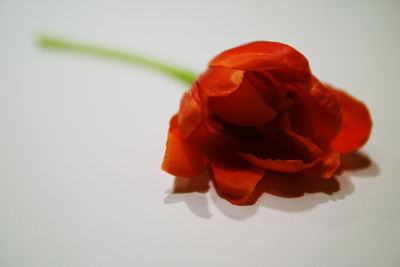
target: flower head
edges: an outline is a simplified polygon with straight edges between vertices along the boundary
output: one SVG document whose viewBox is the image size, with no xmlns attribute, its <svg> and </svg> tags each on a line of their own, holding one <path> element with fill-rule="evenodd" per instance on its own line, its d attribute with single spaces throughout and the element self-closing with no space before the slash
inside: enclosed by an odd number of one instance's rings
<svg viewBox="0 0 400 267">
<path fill-rule="evenodd" d="M 249 198 L 258 182 L 263 178 L 268 179 L 269 171 L 288 173 L 310 174 L 324 178 L 331 178 L 340 164 L 340 153 L 347 153 L 358 149 L 366 142 L 370 134 L 372 123 L 368 110 L 364 104 L 344 92 L 322 83 L 311 72 L 307 59 L 295 49 L 282 43 L 261 41 L 251 43 L 222 52 L 210 62 L 208 70 L 198 77 L 190 90 L 183 95 L 178 113 L 172 117 L 168 134 L 167 146 L 162 168 L 173 175 L 190 178 L 199 175 L 208 165 L 212 169 L 216 188 L 219 194 L 234 204 L 242 204 Z"/>
</svg>

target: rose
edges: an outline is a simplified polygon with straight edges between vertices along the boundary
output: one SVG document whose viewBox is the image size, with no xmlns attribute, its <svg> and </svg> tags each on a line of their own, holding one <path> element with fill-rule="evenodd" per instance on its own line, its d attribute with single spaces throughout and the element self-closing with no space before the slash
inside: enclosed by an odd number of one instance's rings
<svg viewBox="0 0 400 267">
<path fill-rule="evenodd" d="M 199 175 L 207 166 L 211 166 L 213 177 L 217 192 L 233 204 L 242 204 L 249 198 L 258 182 L 264 177 L 268 180 L 268 173 L 273 172 L 308 174 L 325 178 L 331 178 L 340 164 L 340 153 L 346 153 L 360 148 L 368 139 L 372 125 L 368 110 L 364 104 L 344 92 L 322 83 L 311 73 L 307 59 L 292 47 L 281 43 L 260 41 L 251 43 L 228 50 L 220 54 L 210 62 L 209 69 L 198 78 L 190 90 L 183 95 L 178 113 L 171 119 L 166 148 L 162 169 L 171 174 L 181 177 L 193 177 Z"/>
</svg>

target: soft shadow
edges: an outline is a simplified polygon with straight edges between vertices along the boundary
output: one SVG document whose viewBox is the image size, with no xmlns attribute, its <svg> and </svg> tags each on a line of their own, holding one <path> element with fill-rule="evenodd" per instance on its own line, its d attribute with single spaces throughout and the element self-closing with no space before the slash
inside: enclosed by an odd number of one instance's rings
<svg viewBox="0 0 400 267">
<path fill-rule="evenodd" d="M 371 160 L 368 156 L 358 151 L 350 153 L 341 155 L 341 165 L 338 170 L 336 174 L 341 174 L 346 171 L 351 171 L 352 176 L 365 177 L 373 177 L 377 176 L 380 172 L 378 165 Z"/>
<path fill-rule="evenodd" d="M 380 172 L 379 168 L 367 155 L 360 152 L 354 152 L 348 154 L 342 155 L 341 161 L 341 165 L 337 172 L 335 177 L 328 179 L 302 174 L 291 174 L 275 172 L 267 172 L 265 177 L 258 184 L 254 192 L 247 202 L 242 206 L 235 206 L 223 199 L 213 190 L 210 193 L 212 201 L 217 208 L 227 217 L 237 220 L 243 220 L 255 215 L 260 206 L 264 206 L 272 209 L 290 212 L 299 212 L 309 210 L 321 204 L 331 201 L 337 201 L 343 199 L 354 191 L 354 186 L 348 177 L 347 172 L 351 172 L 351 176 L 362 177 L 371 177 L 376 176 Z M 212 173 L 209 169 L 197 177 L 188 179 L 186 178 L 175 178 L 172 194 L 167 196 L 164 201 L 167 204 L 181 202 L 185 202 L 189 209 L 196 215 L 203 218 L 209 218 L 212 216 L 209 210 L 206 194 L 193 194 L 193 192 L 200 193 L 204 193 L 209 190 L 212 177 Z"/>
<path fill-rule="evenodd" d="M 261 185 L 261 188 L 264 189 L 266 194 L 259 198 L 256 204 L 277 210 L 289 212 L 300 212 L 312 209 L 321 204 L 331 201 L 337 201 L 343 199 L 354 191 L 354 186 L 346 175 L 329 179 L 306 177 L 308 178 L 301 178 L 302 181 L 293 183 L 292 179 L 290 178 L 286 181 L 277 183 L 277 184 L 265 182 L 265 185 Z M 293 189 L 294 185 L 299 185 L 299 189 Z M 284 185 L 289 185 L 286 189 Z"/>
<path fill-rule="evenodd" d="M 182 193 L 194 193 L 192 192 L 204 193 L 208 192 L 209 188 L 210 188 L 211 172 L 208 168 L 207 170 L 203 172 L 203 173 L 196 177 L 190 178 L 183 178 L 175 177 L 174 183 L 172 191 L 173 194 Z"/>
<path fill-rule="evenodd" d="M 255 215 L 259 207 L 258 205 L 250 205 L 236 206 L 224 199 L 213 190 L 212 190 L 211 194 L 211 198 L 214 204 L 218 209 L 220 211 L 226 216 L 235 220 L 244 220 Z"/>
<path fill-rule="evenodd" d="M 173 204 L 182 202 L 186 203 L 187 206 L 192 213 L 199 217 L 207 219 L 211 218 L 212 216 L 211 212 L 209 210 L 208 202 L 207 198 L 205 194 L 193 193 L 189 194 L 171 194 L 167 195 L 164 199 L 164 203 L 167 204 Z"/>
<path fill-rule="evenodd" d="M 207 219 L 213 217 L 209 210 L 207 197 L 204 193 L 208 192 L 210 187 L 211 171 L 208 169 L 197 177 L 189 178 L 185 178 L 175 177 L 174 184 L 171 193 L 164 198 L 164 204 L 172 204 L 182 202 L 186 203 L 187 207 L 196 215 L 199 217 Z"/>
<path fill-rule="evenodd" d="M 280 197 L 287 198 L 298 198 L 303 196 L 307 193 L 323 193 L 330 195 L 340 190 L 340 185 L 336 177 L 329 179 L 325 179 L 309 175 L 296 173 L 291 173 L 267 172 L 265 178 L 259 182 L 253 194 L 249 199 L 248 204 L 253 205 L 263 193 L 266 193 Z"/>
<path fill-rule="evenodd" d="M 347 174 L 351 172 L 351 176 L 366 176 L 371 177 L 376 176 L 379 172 L 379 168 L 367 155 L 358 151 L 350 153 L 341 156 L 341 165 L 333 178 L 327 179 L 307 175 L 276 173 L 271 173 L 259 183 L 253 195 L 249 200 L 249 205 L 259 200 L 256 204 L 268 207 L 273 209 L 291 212 L 299 212 L 309 210 L 321 204 L 331 201 L 337 201 L 343 199 L 355 190 L 354 186 Z M 261 199 L 260 197 L 263 193 L 267 193 Z"/>
</svg>

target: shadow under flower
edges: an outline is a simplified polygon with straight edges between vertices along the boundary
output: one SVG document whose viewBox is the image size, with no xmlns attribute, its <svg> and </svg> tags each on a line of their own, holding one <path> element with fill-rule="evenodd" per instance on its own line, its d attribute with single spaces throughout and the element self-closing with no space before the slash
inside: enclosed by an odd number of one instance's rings
<svg viewBox="0 0 400 267">
<path fill-rule="evenodd" d="M 371 177 L 375 176 L 379 174 L 379 168 L 368 156 L 360 152 L 353 152 L 348 154 L 342 155 L 341 165 L 337 172 L 335 177 L 328 179 L 302 174 L 292 174 L 273 172 L 267 172 L 265 177 L 259 182 L 254 192 L 247 202 L 242 206 L 234 206 L 225 200 L 220 198 L 217 194 L 212 192 L 211 198 L 216 207 L 226 216 L 236 220 L 242 220 L 255 215 L 259 207 L 263 206 L 277 210 L 289 212 L 299 212 L 311 209 L 322 203 L 343 199 L 354 191 L 354 186 L 347 175 L 344 174 L 348 171 L 352 172 L 352 176 Z M 208 208 L 208 202 L 205 194 L 197 194 L 208 192 L 212 178 L 212 174 L 209 169 L 197 177 L 188 179 L 175 177 L 172 193 L 165 198 L 164 202 L 168 204 L 180 202 L 185 202 L 189 209 L 196 215 L 203 218 L 210 218 L 212 215 Z"/>
<path fill-rule="evenodd" d="M 208 192 L 210 188 L 211 172 L 210 170 L 207 170 L 200 175 L 189 179 L 187 178 L 183 178 L 175 177 L 174 184 L 171 193 L 164 198 L 164 204 L 171 204 L 181 202 L 185 202 L 189 209 L 196 215 L 202 218 L 210 218 L 213 216 L 209 210 L 207 197 L 204 193 Z"/>
</svg>

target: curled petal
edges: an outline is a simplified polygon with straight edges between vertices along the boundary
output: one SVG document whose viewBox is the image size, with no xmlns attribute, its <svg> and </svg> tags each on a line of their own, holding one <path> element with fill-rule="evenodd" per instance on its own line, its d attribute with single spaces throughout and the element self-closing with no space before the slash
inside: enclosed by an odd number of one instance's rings
<svg viewBox="0 0 400 267">
<path fill-rule="evenodd" d="M 293 173 L 302 171 L 304 166 L 304 162 L 301 160 L 283 160 L 263 159 L 259 158 L 251 154 L 243 153 L 238 153 L 238 155 L 246 160 L 250 163 L 258 167 L 274 171 L 285 172 Z"/>
<path fill-rule="evenodd" d="M 311 139 L 304 137 L 294 132 L 291 125 L 290 116 L 288 113 L 281 115 L 281 125 L 283 130 L 298 146 L 302 147 L 307 154 L 308 154 L 308 156 L 314 159 L 320 157 L 323 153 L 321 149 L 315 143 L 311 141 Z"/>
<path fill-rule="evenodd" d="M 341 125 L 342 115 L 342 111 L 340 107 L 340 102 L 337 96 L 328 88 L 321 83 L 315 78 L 313 78 L 312 86 L 310 90 L 303 88 L 298 88 L 294 87 L 290 88 L 290 92 L 295 95 L 297 100 L 295 106 L 291 109 L 290 113 L 292 120 L 292 125 L 295 132 L 305 136 L 307 136 L 320 143 L 328 143 L 335 138 L 339 131 Z"/>
<path fill-rule="evenodd" d="M 340 190 L 340 185 L 336 178 L 328 179 L 322 179 L 318 176 L 314 176 L 302 173 L 298 173 L 294 174 L 288 173 L 273 172 L 269 171 L 271 172 L 266 172 L 265 177 L 258 185 L 257 190 L 281 197 L 291 198 L 300 197 L 307 193 L 319 193 L 319 192 L 331 195 L 336 192 Z"/>
<path fill-rule="evenodd" d="M 238 126 L 254 126 L 263 124 L 271 120 L 276 116 L 276 112 L 264 101 L 262 96 L 258 90 L 246 79 L 243 80 L 240 86 L 236 91 L 229 95 L 224 97 L 213 97 L 209 99 L 209 106 L 211 111 L 217 115 L 223 120 Z"/>
<path fill-rule="evenodd" d="M 365 104 L 359 101 L 348 94 L 342 91 L 336 89 L 332 89 L 339 98 L 342 104 L 343 112 L 343 117 L 342 126 L 338 134 L 332 143 L 332 148 L 336 151 L 340 153 L 347 153 L 358 149 L 366 143 L 370 135 L 371 130 L 372 126 L 372 122 L 370 114 Z"/>
<path fill-rule="evenodd" d="M 265 73 L 255 72 L 246 72 L 245 78 L 260 92 L 264 99 L 264 101 L 276 111 L 280 113 L 290 108 L 294 103 L 293 99 L 289 99 L 287 96 L 287 93 L 284 86 L 281 84 L 277 84 L 274 80 L 269 78 Z"/>
<path fill-rule="evenodd" d="M 211 67 L 203 74 L 197 79 L 202 89 L 207 95 L 212 96 L 224 96 L 228 95 L 237 90 L 241 83 L 244 75 L 244 71 L 238 70 L 222 67 Z"/>
<path fill-rule="evenodd" d="M 306 173 L 310 175 L 316 176 L 324 178 L 332 178 L 336 172 L 340 165 L 341 161 L 341 159 L 340 154 L 335 151 L 331 150 L 327 151 L 326 151 L 324 155 L 315 161 L 304 168 L 304 173 Z"/>
<path fill-rule="evenodd" d="M 299 83 L 305 85 L 309 85 L 311 81 L 312 75 L 311 71 L 308 69 L 298 70 L 294 70 L 289 68 L 285 68 L 283 69 L 277 69 L 263 72 L 262 74 L 267 77 L 273 82 L 278 85 L 280 84 L 295 83 Z"/>
<path fill-rule="evenodd" d="M 244 166 L 241 164 L 237 165 L 232 162 L 223 164 L 214 162 L 211 162 L 211 167 L 213 171 L 217 192 L 233 204 L 238 205 L 245 203 L 246 201 L 253 192 L 256 186 L 259 181 L 263 176 L 265 171 L 263 169 L 253 166 Z"/>
<path fill-rule="evenodd" d="M 307 59 L 299 52 L 290 46 L 277 42 L 259 41 L 243 45 L 223 52 L 214 58 L 209 65 L 211 67 L 219 66 L 250 71 L 263 71 L 275 69 L 288 68 L 298 70 L 305 70 L 309 71 L 309 65 Z"/>
<path fill-rule="evenodd" d="M 321 177 L 324 178 L 331 178 L 339 167 L 340 165 L 341 160 L 340 159 L 340 154 L 335 152 L 336 151 L 331 151 L 328 155 L 323 158 L 322 163 L 322 168 Z"/>
<path fill-rule="evenodd" d="M 268 124 L 257 127 L 257 133 L 261 133 L 262 138 L 256 135 L 247 135 L 250 139 L 239 140 L 239 144 L 236 149 L 236 151 L 253 155 L 262 161 L 257 160 L 258 164 L 276 165 L 276 163 L 292 166 L 292 164 L 295 164 L 296 168 L 289 167 L 288 171 L 295 172 L 299 171 L 303 166 L 306 167 L 317 160 L 323 153 L 320 147 L 311 140 L 310 138 L 304 137 L 294 132 L 291 127 L 290 115 L 286 113 L 280 116 L 276 119 Z M 272 161 L 272 159 L 278 159 L 283 161 Z M 252 163 L 258 166 L 255 162 Z"/>
<path fill-rule="evenodd" d="M 198 144 L 194 141 L 189 139 L 183 140 L 178 127 L 178 116 L 176 115 L 171 119 L 166 146 L 166 150 L 162 165 L 162 170 L 179 177 L 193 177 L 199 175 L 203 171 L 207 164 L 206 159 L 201 150 Z"/>
<path fill-rule="evenodd" d="M 310 90 L 311 95 L 320 105 L 322 107 L 329 113 L 335 116 L 336 115 L 341 113 L 341 103 L 338 97 L 333 90 L 332 90 L 328 87 L 324 85 L 314 77 L 313 78 L 313 84 Z"/>
<path fill-rule="evenodd" d="M 199 98 L 192 94 L 197 92 L 192 89 L 192 90 L 184 94 L 181 101 L 179 110 L 178 115 L 178 125 L 183 138 L 187 138 L 196 128 L 200 124 L 201 120 L 201 107 L 199 102 Z M 194 84 L 194 88 L 197 88 L 197 84 Z"/>
</svg>

